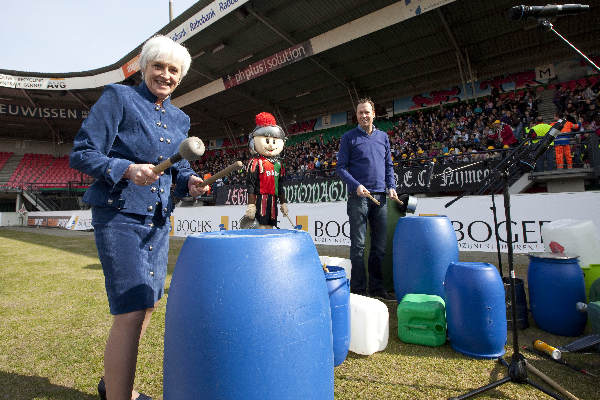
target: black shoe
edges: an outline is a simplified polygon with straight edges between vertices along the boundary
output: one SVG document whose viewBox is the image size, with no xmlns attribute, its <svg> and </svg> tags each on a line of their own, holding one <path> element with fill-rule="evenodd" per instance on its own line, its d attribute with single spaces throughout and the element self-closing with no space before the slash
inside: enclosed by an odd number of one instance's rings
<svg viewBox="0 0 600 400">
<path fill-rule="evenodd" d="M 370 296 L 376 298 L 388 301 L 396 301 L 396 297 L 393 295 L 384 290 L 382 290 L 370 294 Z"/>
<path fill-rule="evenodd" d="M 152 400 L 152 398 L 142 393 L 139 393 L 139 396 L 135 399 L 138 400 Z"/>
<path fill-rule="evenodd" d="M 365 291 L 360 291 L 356 290 L 358 291 L 352 291 L 350 292 L 357 295 L 366 296 L 367 296 L 367 292 Z"/>
<path fill-rule="evenodd" d="M 99 382 L 97 387 L 100 400 L 106 400 L 106 392 L 105 383 L 103 377 L 102 377 Z"/>
</svg>

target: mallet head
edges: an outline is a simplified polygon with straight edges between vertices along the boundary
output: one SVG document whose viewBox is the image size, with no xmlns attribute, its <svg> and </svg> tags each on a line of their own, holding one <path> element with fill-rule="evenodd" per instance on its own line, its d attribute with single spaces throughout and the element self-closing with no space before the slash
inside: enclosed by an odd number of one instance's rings
<svg viewBox="0 0 600 400">
<path fill-rule="evenodd" d="M 205 151 L 205 147 L 201 139 L 195 136 L 191 136 L 182 141 L 179 147 L 179 154 L 185 159 L 189 161 L 197 160 L 201 158 Z"/>
</svg>

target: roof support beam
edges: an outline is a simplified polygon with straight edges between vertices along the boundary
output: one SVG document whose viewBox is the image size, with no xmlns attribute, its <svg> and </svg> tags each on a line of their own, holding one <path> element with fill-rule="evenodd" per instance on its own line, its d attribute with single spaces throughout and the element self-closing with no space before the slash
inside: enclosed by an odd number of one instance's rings
<svg viewBox="0 0 600 400">
<path fill-rule="evenodd" d="M 457 56 L 457 60 L 464 93 L 468 96 L 466 92 L 466 86 L 465 81 L 471 82 L 471 93 L 473 98 L 475 97 L 474 88 L 475 77 L 474 77 L 469 58 L 466 47 L 464 50 L 464 54 L 460 49 L 455 37 L 446 20 L 440 8 L 437 8 L 436 11 L 447 33 L 450 40 L 455 48 Z M 463 69 L 462 65 L 466 65 L 466 70 L 463 74 Z M 464 77 L 467 73 L 469 74 L 468 79 Z"/>
<path fill-rule="evenodd" d="M 275 33 L 292 46 L 298 44 L 297 42 L 280 29 L 279 29 L 264 16 L 256 11 L 252 7 L 248 6 L 246 8 L 250 14 L 258 20 L 264 25 Z M 349 87 L 347 83 L 342 79 L 335 74 L 330 68 L 324 65 L 317 60 L 313 56 L 308 58 L 312 62 L 329 75 L 344 87 L 348 89 Z"/>
<path fill-rule="evenodd" d="M 42 118 L 42 119 L 46 125 L 50 130 L 52 132 L 53 138 L 53 143 L 57 143 L 55 142 L 60 138 L 58 134 L 54 128 L 47 119 L 48 118 Z M 29 102 L 33 107 L 37 107 L 37 106 L 26 90 L 22 89 L 20 89 L 23 94 L 27 99 Z"/>
<path fill-rule="evenodd" d="M 67 90 L 67 93 L 76 99 L 78 103 L 79 103 L 88 111 L 90 110 L 89 106 L 82 101 L 77 95 L 70 90 Z"/>
</svg>

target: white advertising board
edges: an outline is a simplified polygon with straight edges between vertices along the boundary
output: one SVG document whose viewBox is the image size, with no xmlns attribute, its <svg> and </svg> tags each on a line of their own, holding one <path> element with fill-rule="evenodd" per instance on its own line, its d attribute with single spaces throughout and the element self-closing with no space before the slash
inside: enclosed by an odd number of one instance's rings
<svg viewBox="0 0 600 400">
<path fill-rule="evenodd" d="M 514 253 L 543 252 L 544 247 L 541 229 L 543 224 L 560 219 L 591 220 L 600 234 L 600 192 L 581 192 L 577 193 L 560 193 L 526 194 L 510 195 L 513 242 Z M 491 196 L 466 196 L 447 208 L 444 206 L 454 197 L 420 198 L 415 215 L 445 215 L 450 219 L 455 230 L 460 251 L 473 251 L 496 252 Z M 310 234 L 315 244 L 350 246 L 348 219 L 345 202 L 331 202 L 329 203 L 293 203 L 288 205 L 292 221 Z M 239 221 L 245 211 L 245 206 L 226 206 L 184 207 L 176 208 L 171 218 L 172 228 L 171 235 L 181 237 L 219 230 L 222 223 L 224 229 L 239 229 Z M 72 217 L 65 228 L 75 230 L 92 229 L 90 211 L 72 211 Z M 501 251 L 507 252 L 506 239 L 505 215 L 502 196 L 495 196 Z M 282 229 L 290 229 L 294 228 L 284 216 L 280 215 L 278 225 Z M 49 213 L 30 212 L 28 218 L 49 216 Z"/>
</svg>

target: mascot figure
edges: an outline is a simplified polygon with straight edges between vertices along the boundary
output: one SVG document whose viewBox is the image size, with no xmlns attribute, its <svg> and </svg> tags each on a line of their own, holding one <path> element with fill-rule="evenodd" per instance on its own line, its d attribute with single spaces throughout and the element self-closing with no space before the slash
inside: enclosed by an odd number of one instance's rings
<svg viewBox="0 0 600 400">
<path fill-rule="evenodd" d="M 284 192 L 281 185 L 285 177 L 284 167 L 279 160 L 279 156 L 284 147 L 285 133 L 276 123 L 274 116 L 270 113 L 262 112 L 256 116 L 256 127 L 249 136 L 249 146 L 252 157 L 247 167 L 248 199 L 248 205 L 244 217 L 257 220 L 259 229 L 271 229 L 277 225 L 277 202 L 279 197 L 282 213 L 287 216 L 288 212 Z"/>
</svg>

